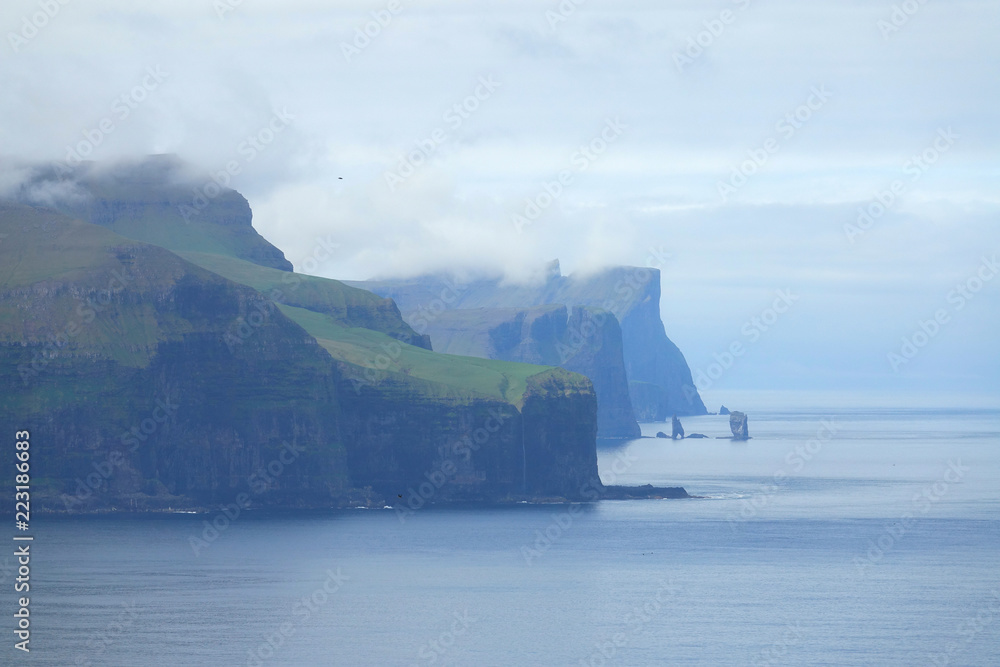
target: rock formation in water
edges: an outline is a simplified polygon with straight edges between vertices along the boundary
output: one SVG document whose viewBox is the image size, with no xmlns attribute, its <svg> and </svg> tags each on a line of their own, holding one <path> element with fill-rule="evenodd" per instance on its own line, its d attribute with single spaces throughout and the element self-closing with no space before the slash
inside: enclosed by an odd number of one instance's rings
<svg viewBox="0 0 1000 667">
<path fill-rule="evenodd" d="M 658 431 L 656 434 L 656 438 L 668 439 L 669 437 L 666 433 L 662 431 Z"/>
<path fill-rule="evenodd" d="M 745 413 L 737 411 L 730 412 L 730 425 L 734 440 L 748 440 L 750 437 L 748 433 L 748 419 Z"/>
<path fill-rule="evenodd" d="M 671 438 L 676 440 L 677 439 L 684 439 L 684 430 L 679 419 L 675 415 L 672 418 L 672 433 Z"/>
<path fill-rule="evenodd" d="M 722 416 L 729 415 L 732 413 L 730 411 L 726 406 L 722 405 L 719 410 L 718 414 Z"/>
</svg>

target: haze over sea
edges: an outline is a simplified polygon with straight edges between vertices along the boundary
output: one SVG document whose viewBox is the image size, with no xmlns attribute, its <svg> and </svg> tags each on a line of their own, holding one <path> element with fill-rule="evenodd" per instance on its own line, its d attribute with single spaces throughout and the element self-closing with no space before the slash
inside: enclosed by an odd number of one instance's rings
<svg viewBox="0 0 1000 667">
<path fill-rule="evenodd" d="M 683 500 L 604 501 L 594 504 L 424 508 L 402 521 L 393 509 L 269 514 L 244 513 L 196 556 L 190 542 L 216 514 L 38 518 L 32 563 L 32 651 L 23 663 L 45 665 L 998 665 L 1000 661 L 1000 411 L 994 407 L 887 407 L 884 401 L 849 395 L 799 395 L 794 402 L 746 392 L 730 408 L 749 412 L 751 442 L 713 439 L 729 433 L 727 417 L 683 418 L 685 430 L 712 438 L 675 441 L 648 438 L 599 447 L 599 463 L 605 483 L 681 485 L 698 498 Z M 643 424 L 644 436 L 670 430 L 667 424 Z M 0 574 L 8 586 L 15 575 L 6 556 Z M 10 640 L 0 652 L 5 665 L 14 658 Z"/>
</svg>

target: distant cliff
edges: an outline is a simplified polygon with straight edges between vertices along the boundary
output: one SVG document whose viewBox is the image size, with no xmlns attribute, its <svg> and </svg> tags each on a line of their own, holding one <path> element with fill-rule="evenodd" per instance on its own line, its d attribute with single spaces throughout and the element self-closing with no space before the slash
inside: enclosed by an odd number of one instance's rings
<svg viewBox="0 0 1000 667">
<path fill-rule="evenodd" d="M 214 507 L 245 495 L 253 506 L 399 505 L 411 508 L 430 502 L 464 499 L 492 501 L 543 497 L 584 498 L 588 486 L 597 486 L 596 400 L 592 383 L 582 375 L 551 367 L 438 354 L 427 349 L 427 339 L 406 325 L 392 301 L 334 281 L 285 272 L 231 240 L 220 222 L 215 253 L 191 249 L 187 226 L 177 209 L 163 209 L 155 234 L 163 246 L 121 236 L 102 226 L 75 221 L 49 209 L 0 203 L 0 381 L 8 388 L 0 397 L 0 421 L 31 431 L 34 509 L 68 510 Z M 114 224 L 119 229 L 144 226 L 124 214 Z M 150 191 L 129 195 L 147 202 L 159 196 Z M 1 493 L 12 492 L 10 477 L 0 481 Z M 211 212 L 205 208 L 204 228 L 211 231 Z"/>
<path fill-rule="evenodd" d="M 505 308 L 458 309 L 444 311 L 427 324 L 426 331 L 438 352 L 562 367 L 589 377 L 592 381 L 597 399 L 598 436 L 608 438 L 635 438 L 640 436 L 640 430 L 629 400 L 629 390 L 622 353 L 622 334 L 616 319 L 601 309 L 578 307 L 570 313 L 564 305 L 549 305 L 521 309 Z"/>
<path fill-rule="evenodd" d="M 699 415 L 708 413 L 699 395 L 690 389 L 694 385 L 688 365 L 679 349 L 667 337 L 660 316 L 660 274 L 657 269 L 636 267 L 614 267 L 594 274 L 562 276 L 555 262 L 542 283 L 534 285 L 501 284 L 500 280 L 478 280 L 462 283 L 439 275 L 397 280 L 378 280 L 348 283 L 394 300 L 408 323 L 418 332 L 431 334 L 432 345 L 437 345 L 435 331 L 449 350 L 455 339 L 456 323 L 468 322 L 468 331 L 462 336 L 469 340 L 482 340 L 484 325 L 451 312 L 476 309 L 508 309 L 521 310 L 556 304 L 572 309 L 583 307 L 598 309 L 610 314 L 620 325 L 622 352 L 628 384 L 628 396 L 635 418 L 646 421 L 663 421 L 674 415 Z M 605 372 L 613 372 L 604 359 L 589 366 L 573 368 L 593 378 Z M 496 354 L 480 346 L 464 353 L 486 356 Z M 609 400 L 611 393 L 599 391 L 599 400 Z M 619 383 L 615 400 L 624 399 Z M 611 386 L 595 379 L 595 386 Z"/>
</svg>

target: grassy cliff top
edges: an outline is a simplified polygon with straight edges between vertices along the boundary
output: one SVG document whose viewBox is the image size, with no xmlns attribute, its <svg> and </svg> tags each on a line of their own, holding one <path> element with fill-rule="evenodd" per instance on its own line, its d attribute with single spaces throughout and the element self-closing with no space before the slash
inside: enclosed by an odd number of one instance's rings
<svg viewBox="0 0 1000 667">
<path fill-rule="evenodd" d="M 161 341 L 193 332 L 197 324 L 172 315 L 168 318 L 144 300 L 173 291 L 179 281 L 218 286 L 220 298 L 250 288 L 270 299 L 275 289 L 282 290 L 280 311 L 321 344 L 333 358 L 347 368 L 348 377 L 364 384 L 395 383 L 412 389 L 428 399 L 471 400 L 484 397 L 507 401 L 521 408 L 527 388 L 554 385 L 565 391 L 591 391 L 586 377 L 551 367 L 436 353 L 398 340 L 400 336 L 413 331 L 402 321 L 393 302 L 333 280 L 296 275 L 226 256 L 189 252 L 179 255 L 155 245 L 125 238 L 101 226 L 71 219 L 58 212 L 19 205 L 0 204 L 0 289 L 58 291 L 58 298 L 44 298 L 26 315 L 22 306 L 33 299 L 28 293 L 0 304 L 0 340 L 40 342 L 76 323 L 70 338 L 81 354 L 86 349 L 130 365 L 144 366 Z M 81 300 L 107 292 L 122 293 L 126 298 L 115 298 L 98 317 L 81 318 Z M 124 286 L 114 282 L 116 273 L 126 278 Z M 290 289 L 293 280 L 300 280 L 296 289 Z"/>
<path fill-rule="evenodd" d="M 364 328 L 378 331 L 408 342 L 419 342 L 419 337 L 403 320 L 393 301 L 379 296 L 365 290 L 348 286 L 336 280 L 278 270 L 233 257 L 201 252 L 179 252 L 181 256 L 193 263 L 231 280 L 251 287 L 281 303 L 329 315 L 337 324 L 347 328 Z"/>
<path fill-rule="evenodd" d="M 118 164 L 102 164 L 86 162 L 68 170 L 50 165 L 36 165 L 30 175 L 11 196 L 20 203 L 36 206 L 39 201 L 52 201 L 51 206 L 66 215 L 105 227 L 125 237 L 160 246 L 175 252 L 205 252 L 234 256 L 267 266 L 290 271 L 292 266 L 280 251 L 261 236 L 252 225 L 252 212 L 248 202 L 239 192 L 226 188 L 218 188 L 204 177 L 194 173 L 175 157 L 160 155 Z M 55 199 L 48 194 L 54 191 L 68 194 Z"/>
<path fill-rule="evenodd" d="M 341 327 L 327 315 L 282 304 L 281 311 L 311 334 L 336 359 L 353 367 L 358 373 L 352 380 L 363 385 L 389 379 L 411 383 L 416 380 L 433 394 L 460 399 L 486 397 L 508 401 L 521 408 L 526 389 L 541 377 L 558 377 L 566 388 L 589 390 L 590 383 L 584 376 L 551 367 L 437 353 L 399 342 L 381 333 L 365 329 Z"/>
<path fill-rule="evenodd" d="M 74 220 L 50 210 L 0 202 L 0 286 L 8 288 L 29 285 L 46 280 L 66 277 L 70 279 L 103 267 L 110 270 L 118 264 L 108 249 L 133 242 L 106 229 Z"/>
</svg>

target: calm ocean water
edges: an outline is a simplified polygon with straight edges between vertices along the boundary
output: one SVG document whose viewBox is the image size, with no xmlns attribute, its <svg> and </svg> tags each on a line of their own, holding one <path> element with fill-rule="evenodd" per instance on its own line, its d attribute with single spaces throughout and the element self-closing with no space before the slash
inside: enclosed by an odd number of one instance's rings
<svg viewBox="0 0 1000 667">
<path fill-rule="evenodd" d="M 663 501 L 607 501 L 591 505 L 422 509 L 402 522 L 393 510 L 241 516 L 196 555 L 189 538 L 201 535 L 206 516 L 188 515 L 36 519 L 32 580 L 33 649 L 28 657 L 12 650 L 12 573 L 2 570 L 7 630 L 0 663 L 58 665 L 1000 665 L 1000 411 L 983 409 L 775 409 L 749 404 L 751 441 L 643 439 L 600 449 L 601 473 L 607 483 L 681 485 L 700 499 Z M 684 418 L 687 433 L 729 434 L 727 417 Z M 648 423 L 643 434 L 670 429 Z"/>
</svg>

